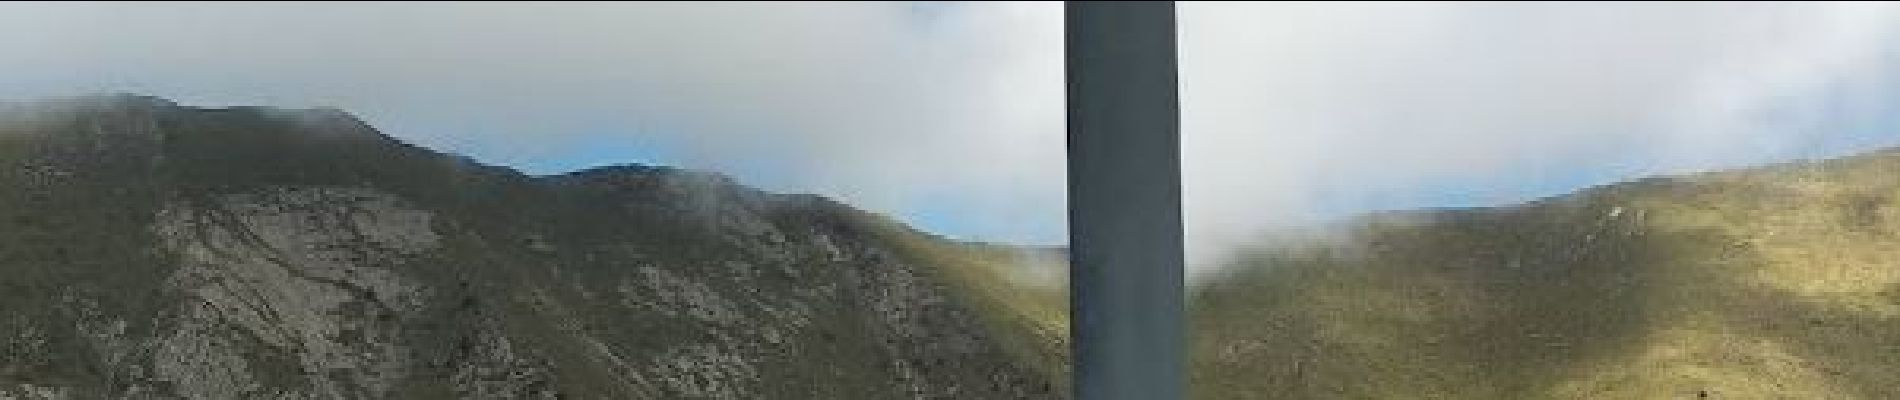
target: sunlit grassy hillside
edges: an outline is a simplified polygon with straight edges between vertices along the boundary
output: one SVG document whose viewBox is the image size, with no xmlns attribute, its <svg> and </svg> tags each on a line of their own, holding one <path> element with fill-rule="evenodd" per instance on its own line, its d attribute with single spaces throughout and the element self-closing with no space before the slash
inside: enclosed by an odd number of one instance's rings
<svg viewBox="0 0 1900 400">
<path fill-rule="evenodd" d="M 1228 276 L 1198 289 L 1193 298 L 1193 390 L 1199 399 L 1327 398 L 1632 399 L 1689 398 L 1900 399 L 1900 207 L 1900 155 L 1890 151 L 1821 162 L 1799 163 L 1616 184 L 1513 207 L 1390 213 L 1367 216 L 1343 227 L 1350 239 L 1327 244 L 1263 246 L 1240 258 Z"/>
<path fill-rule="evenodd" d="M 980 310 L 979 316 L 1007 350 L 1048 376 L 1067 377 L 1071 371 L 1069 356 L 1069 306 L 1066 280 L 1042 281 L 1024 275 L 1026 269 L 1046 269 L 1066 273 L 1066 256 L 1055 249 L 1040 249 L 955 242 L 933 237 L 884 218 L 866 215 L 865 221 L 876 228 L 879 235 L 894 243 L 894 247 L 918 263 L 935 266 L 942 279 L 959 289 L 951 292 L 964 296 Z M 1062 378 L 1058 384 L 1066 390 L 1067 380 Z"/>
</svg>

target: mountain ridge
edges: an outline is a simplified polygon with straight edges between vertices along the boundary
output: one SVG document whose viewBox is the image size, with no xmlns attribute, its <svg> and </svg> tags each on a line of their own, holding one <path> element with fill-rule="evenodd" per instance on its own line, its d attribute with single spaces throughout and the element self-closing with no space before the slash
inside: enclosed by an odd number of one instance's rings
<svg viewBox="0 0 1900 400">
<path fill-rule="evenodd" d="M 0 398 L 945 398 L 1065 398 L 1065 351 L 1042 324 L 1061 324 L 1064 317 L 1046 315 L 1058 295 L 1024 296 L 1049 304 L 1014 304 L 996 299 L 1029 290 L 991 276 L 1017 262 L 967 245 L 939 241 L 886 218 L 815 195 L 776 194 L 745 187 L 722 175 L 659 167 L 611 167 L 540 178 L 402 142 L 337 109 L 196 108 L 149 96 L 119 94 L 0 104 L 0 193 L 0 274 L 0 312 Z"/>
<path fill-rule="evenodd" d="M 1900 392 L 1900 255 L 1891 250 L 1900 229 L 1900 152 L 1883 149 L 1845 157 L 1639 179 L 1508 206 L 1367 215 L 1344 224 L 1328 241 L 1297 245 L 1263 244 L 1232 264 L 1230 275 L 1199 288 L 1192 301 L 1195 398 L 1249 398 L 1271 392 L 1289 398 L 1893 398 Z"/>
</svg>

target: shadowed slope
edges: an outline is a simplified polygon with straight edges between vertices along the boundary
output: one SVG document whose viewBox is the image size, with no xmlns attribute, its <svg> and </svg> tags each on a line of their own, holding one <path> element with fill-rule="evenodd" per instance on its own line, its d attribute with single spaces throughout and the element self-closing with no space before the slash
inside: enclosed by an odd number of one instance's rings
<svg viewBox="0 0 1900 400">
<path fill-rule="evenodd" d="M 1019 321 L 1033 314 L 997 301 L 1015 290 L 1006 280 L 985 279 L 969 260 L 1003 263 L 982 248 L 894 229 L 861 211 L 814 196 L 772 194 L 743 187 L 719 175 L 659 167 L 622 166 L 544 177 L 526 176 L 401 143 L 336 110 L 199 109 L 141 96 L 102 96 L 0 106 L 0 289 L 0 398 L 581 398 L 720 399 L 1061 398 L 1063 360 Z"/>
</svg>

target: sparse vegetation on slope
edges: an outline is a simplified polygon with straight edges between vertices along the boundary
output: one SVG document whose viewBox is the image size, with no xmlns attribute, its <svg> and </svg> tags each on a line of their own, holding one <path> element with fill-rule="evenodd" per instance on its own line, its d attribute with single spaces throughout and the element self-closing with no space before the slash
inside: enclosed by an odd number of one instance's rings
<svg viewBox="0 0 1900 400">
<path fill-rule="evenodd" d="M 968 296 L 971 303 L 983 309 L 979 314 L 1002 341 L 1004 348 L 1016 357 L 1027 360 L 1045 375 L 1066 377 L 1070 375 L 1069 352 L 1069 306 L 1066 280 L 1055 282 L 1033 282 L 1021 277 L 1025 268 L 1054 268 L 1066 270 L 1064 266 L 1038 266 L 1033 263 L 1066 263 L 1066 256 L 1055 254 L 1030 254 L 1037 251 L 1050 252 L 1054 251 L 953 242 L 929 236 L 883 218 L 865 216 L 877 231 L 915 262 L 946 267 L 934 269 L 947 282 L 960 288 L 955 292 Z M 1059 392 L 1068 392 L 1069 382 L 1065 379 L 1055 382 Z"/>
<path fill-rule="evenodd" d="M 1197 289 L 1193 299 L 1193 389 L 1197 399 L 1300 398 L 1593 398 L 1900 398 L 1900 251 L 1895 251 L 1900 225 L 1900 154 L 1883 152 L 1835 160 L 1646 180 L 1597 188 L 1514 207 L 1371 215 L 1349 224 L 1349 240 L 1324 245 L 1263 247 L 1240 259 L 1232 276 Z"/>
<path fill-rule="evenodd" d="M 996 301 L 1049 301 L 1041 294 L 1018 298 L 982 268 L 1002 268 L 990 248 L 952 243 L 861 221 L 865 213 L 813 196 L 772 194 L 746 188 L 718 175 L 660 167 L 620 166 L 538 178 L 477 164 L 401 143 L 336 110 L 197 109 L 143 96 L 105 96 L 0 107 L 0 304 L 0 398 L 574 398 L 725 399 L 1064 398 L 1061 357 L 1018 320 L 1051 321 L 1041 303 L 1008 305 Z"/>
</svg>

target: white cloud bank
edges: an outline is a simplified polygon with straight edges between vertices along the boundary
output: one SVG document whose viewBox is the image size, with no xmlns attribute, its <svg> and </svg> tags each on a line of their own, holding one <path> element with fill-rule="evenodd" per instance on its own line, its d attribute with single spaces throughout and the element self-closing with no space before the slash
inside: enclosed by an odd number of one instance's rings
<svg viewBox="0 0 1900 400">
<path fill-rule="evenodd" d="M 353 110 L 395 135 L 495 162 L 529 166 L 611 138 L 661 148 L 671 163 L 727 171 L 777 189 L 819 192 L 884 212 L 906 213 L 925 204 L 965 211 L 945 218 L 976 220 L 974 234 L 1003 240 L 1035 236 L 1010 232 L 1064 224 L 1060 4 L 757 3 L 361 4 L 293 3 L 0 3 L 0 97 L 28 97 L 86 91 L 135 91 L 201 104 L 331 105 Z M 1192 265 L 1206 265 L 1223 249 L 1264 230 L 1305 224 L 1385 194 L 1429 190 L 1448 182 L 1496 182 L 1471 189 L 1511 201 L 1525 181 L 1583 170 L 1613 170 L 1626 175 L 1757 162 L 1796 155 L 1831 134 L 1890 128 L 1895 113 L 1895 7 L 1884 4 L 1763 4 L 1195 3 L 1181 4 L 1186 200 Z"/>
<path fill-rule="evenodd" d="M 1251 240 L 1262 230 L 1309 223 L 1338 207 L 1379 193 L 1430 190 L 1446 182 L 1499 182 L 1492 188 L 1473 188 L 1512 202 L 1513 187 L 1582 170 L 1643 174 L 1737 165 L 1803 155 L 1831 137 L 1888 128 L 1884 143 L 1900 143 L 1900 127 L 1881 117 L 1900 112 L 1895 50 L 1900 50 L 1900 16 L 1890 4 L 1550 3 L 1282 3 L 1182 3 L 1181 7 L 1186 207 L 1191 260 L 1205 266 L 1225 248 Z"/>
</svg>

